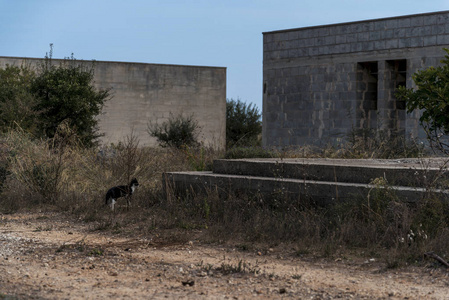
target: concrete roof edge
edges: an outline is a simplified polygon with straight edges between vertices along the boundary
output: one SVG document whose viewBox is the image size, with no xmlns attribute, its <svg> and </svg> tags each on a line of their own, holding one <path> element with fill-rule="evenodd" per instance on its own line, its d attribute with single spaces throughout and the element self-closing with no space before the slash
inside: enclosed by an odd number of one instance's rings
<svg viewBox="0 0 449 300">
<path fill-rule="evenodd" d="M 302 30 L 314 29 L 319 28 L 330 27 L 342 25 L 346 25 L 364 23 L 376 21 L 382 21 L 394 19 L 401 19 L 406 18 L 423 16 L 430 15 L 446 14 L 449 13 L 449 9 L 444 11 L 431 12 L 406 15 L 398 16 L 373 19 L 362 20 L 358 21 L 354 21 L 339 23 L 321 25 L 311 26 L 301 27 L 288 29 L 278 30 L 272 31 L 262 32 L 262 34 L 270 34 L 288 32 Z"/>
<path fill-rule="evenodd" d="M 83 63 L 87 62 L 102 63 L 107 63 L 128 64 L 136 64 L 145 65 L 164 66 L 182 67 L 203 68 L 227 69 L 227 67 L 217 66 L 211 66 L 189 65 L 172 64 L 152 63 L 136 62 L 114 61 L 107 61 L 99 60 L 91 59 L 93 60 L 76 59 L 75 61 L 81 62 Z M 35 60 L 42 60 L 45 58 L 26 57 L 4 56 L 0 56 L 0 59 L 4 58 L 7 59 L 21 59 L 28 60 L 26 59 Z M 52 58 L 52 60 L 57 61 L 64 61 L 64 59 Z"/>
</svg>

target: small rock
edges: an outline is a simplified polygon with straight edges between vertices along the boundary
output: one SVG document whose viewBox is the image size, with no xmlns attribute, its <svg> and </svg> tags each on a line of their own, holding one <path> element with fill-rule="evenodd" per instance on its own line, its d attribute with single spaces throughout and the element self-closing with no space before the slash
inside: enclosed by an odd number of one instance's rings
<svg viewBox="0 0 449 300">
<path fill-rule="evenodd" d="M 195 284 L 194 280 L 188 280 L 186 281 L 182 281 L 182 285 L 185 286 L 193 286 Z"/>
<path fill-rule="evenodd" d="M 204 271 L 202 271 L 196 275 L 199 277 L 206 277 L 207 275 L 208 274 Z"/>
<path fill-rule="evenodd" d="M 108 275 L 113 276 L 118 276 L 118 273 L 116 271 L 112 271 L 108 273 L 110 274 Z"/>
<path fill-rule="evenodd" d="M 284 288 L 280 288 L 279 291 L 280 294 L 285 294 L 286 293 L 286 289 Z"/>
</svg>

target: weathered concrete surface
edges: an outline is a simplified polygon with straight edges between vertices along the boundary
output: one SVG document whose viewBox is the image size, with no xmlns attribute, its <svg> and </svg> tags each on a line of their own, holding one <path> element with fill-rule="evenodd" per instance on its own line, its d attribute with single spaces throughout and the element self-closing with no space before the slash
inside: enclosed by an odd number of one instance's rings
<svg viewBox="0 0 449 300">
<path fill-rule="evenodd" d="M 266 198 L 287 197 L 293 199 L 311 201 L 321 205 L 363 197 L 367 197 L 374 188 L 390 188 L 401 199 L 409 202 L 418 201 L 431 192 L 439 197 L 449 197 L 447 191 L 441 190 L 439 186 L 447 187 L 448 177 L 444 159 L 437 159 L 424 161 L 416 160 L 353 160 L 303 159 L 286 160 L 262 159 L 251 159 L 247 160 L 218 160 L 214 162 L 214 172 L 173 172 L 164 174 L 164 180 L 167 187 L 182 193 L 188 192 L 203 193 L 217 192 L 221 195 L 244 194 L 255 195 Z M 380 177 L 387 181 L 386 185 L 373 185 L 372 180 Z M 430 184 L 435 178 L 439 178 L 434 184 Z M 427 176 L 427 180 L 422 180 L 423 176 Z"/>
<path fill-rule="evenodd" d="M 156 139 L 149 136 L 147 126 L 149 122 L 160 123 L 167 121 L 171 114 L 175 116 L 182 114 L 186 116 L 193 115 L 201 129 L 198 139 L 207 146 L 212 146 L 216 148 L 224 148 L 225 143 L 226 125 L 226 67 L 208 67 L 120 62 L 95 61 L 94 67 L 95 79 L 95 87 L 103 89 L 111 89 L 113 98 L 107 102 L 99 118 L 99 128 L 105 135 L 101 140 L 103 144 L 116 143 L 123 140 L 132 131 L 140 140 L 140 145 L 156 145 Z M 7 64 L 20 66 L 24 62 L 34 66 L 43 59 L 6 57 L 0 57 L 0 68 Z M 78 63 L 91 65 L 92 61 L 77 61 Z M 52 60 L 59 64 L 62 60 Z"/>
<path fill-rule="evenodd" d="M 313 145 L 339 144 L 353 129 L 383 129 L 397 133 L 404 137 L 425 140 L 425 135 L 418 122 L 420 113 L 406 114 L 405 103 L 395 99 L 395 90 L 399 85 L 413 86 L 412 76 L 417 70 L 439 65 L 445 54 L 442 48 L 449 46 L 449 11 L 320 26 L 265 32 L 263 36 L 263 142 L 264 146 Z"/>
<path fill-rule="evenodd" d="M 447 172 L 448 160 L 441 158 L 433 159 L 397 159 L 385 160 L 377 159 L 373 160 L 361 159 L 262 159 L 215 160 L 213 170 L 215 174 L 224 174 L 241 175 L 278 178 L 278 179 L 287 178 L 307 180 L 347 183 L 370 183 L 377 178 L 383 178 L 388 184 L 398 186 L 425 187 L 431 184 L 443 184 L 444 181 L 449 182 L 449 172 Z"/>
</svg>

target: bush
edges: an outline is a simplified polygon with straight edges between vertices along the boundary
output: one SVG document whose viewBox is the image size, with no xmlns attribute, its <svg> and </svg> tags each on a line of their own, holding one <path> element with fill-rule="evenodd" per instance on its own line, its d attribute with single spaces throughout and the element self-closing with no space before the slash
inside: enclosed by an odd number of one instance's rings
<svg viewBox="0 0 449 300">
<path fill-rule="evenodd" d="M 257 107 L 252 104 L 247 105 L 247 104 L 239 100 L 228 99 L 226 107 L 226 144 L 227 148 L 235 146 L 260 146 L 260 140 L 259 136 L 262 132 L 261 115 Z"/>
<path fill-rule="evenodd" d="M 66 137 L 70 136 L 67 131 L 67 128 L 62 125 L 58 129 L 57 133 L 53 139 L 49 140 L 41 140 L 35 139 L 25 132 L 20 130 L 12 130 L 6 135 L 5 142 L 8 153 L 6 157 L 10 174 L 28 190 L 41 197 L 41 202 L 54 204 L 58 200 L 61 191 L 63 178 L 70 167 L 70 163 L 72 160 L 72 148 L 66 147 L 69 142 Z"/>
<path fill-rule="evenodd" d="M 151 136 L 156 138 L 158 142 L 161 147 L 174 147 L 179 149 L 185 146 L 194 147 L 199 145 L 197 139 L 200 129 L 198 122 L 194 119 L 193 115 L 188 116 L 184 116 L 180 114 L 176 117 L 170 114 L 170 118 L 165 122 L 158 124 L 148 123 L 148 132 Z"/>
<path fill-rule="evenodd" d="M 51 56 L 46 58 L 39 71 L 39 74 L 33 82 L 31 86 L 31 91 L 38 102 L 34 108 L 40 120 L 39 127 L 39 136 L 52 138 L 56 134 L 56 130 L 62 122 L 68 122 L 69 125 L 77 134 L 82 143 L 87 146 L 92 146 L 97 138 L 101 136 L 98 132 L 98 125 L 97 115 L 99 115 L 105 102 L 109 97 L 109 90 L 96 90 L 93 84 L 93 80 L 94 76 L 93 67 L 89 68 L 76 63 L 75 58 L 66 59 L 63 64 L 57 66 L 52 63 Z"/>
</svg>

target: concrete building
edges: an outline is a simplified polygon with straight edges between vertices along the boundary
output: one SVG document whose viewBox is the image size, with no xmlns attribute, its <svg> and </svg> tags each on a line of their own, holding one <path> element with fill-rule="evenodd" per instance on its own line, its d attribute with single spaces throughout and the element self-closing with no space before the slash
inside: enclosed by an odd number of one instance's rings
<svg viewBox="0 0 449 300">
<path fill-rule="evenodd" d="M 418 70 L 438 65 L 445 54 L 443 48 L 449 47 L 449 11 L 439 12 L 338 24 L 265 32 L 263 38 L 263 145 L 270 146 L 304 145 L 308 144 L 319 145 L 338 142 L 352 130 L 366 128 L 383 129 L 411 138 L 425 139 L 425 135 L 418 122 L 419 112 L 406 113 L 405 103 L 397 100 L 394 95 L 395 89 L 402 85 L 413 87 L 412 75 Z"/>
<path fill-rule="evenodd" d="M 95 87 L 105 89 L 110 87 L 113 98 L 107 102 L 99 119 L 99 130 L 105 134 L 101 141 L 104 144 L 116 143 L 123 140 L 132 131 L 140 140 L 140 145 L 153 146 L 157 144 L 156 139 L 150 136 L 147 131 L 148 122 L 161 123 L 167 120 L 171 114 L 175 116 L 182 114 L 186 116 L 193 115 L 202 129 L 198 139 L 206 145 L 221 148 L 225 148 L 226 120 L 226 67 L 212 67 L 190 66 L 120 62 L 96 61 L 94 65 Z M 0 57 L 0 68 L 4 68 L 6 64 L 19 66 L 24 62 L 34 65 L 42 59 L 26 58 Z M 91 61 L 77 61 L 81 63 L 91 64 Z M 61 62 L 54 59 L 56 63 Z"/>
</svg>

